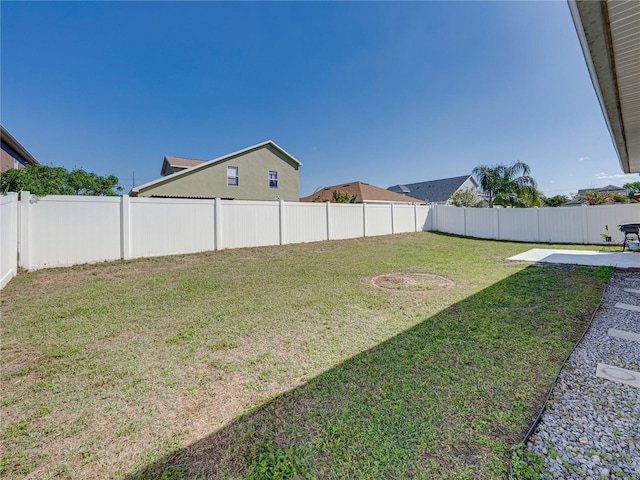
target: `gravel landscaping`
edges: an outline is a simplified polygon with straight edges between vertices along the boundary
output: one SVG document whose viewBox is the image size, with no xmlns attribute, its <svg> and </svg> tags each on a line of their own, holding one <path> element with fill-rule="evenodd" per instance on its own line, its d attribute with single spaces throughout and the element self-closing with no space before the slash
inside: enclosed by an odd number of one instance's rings
<svg viewBox="0 0 640 480">
<path fill-rule="evenodd" d="M 598 362 L 640 373 L 640 342 L 608 336 L 609 328 L 640 334 L 640 312 L 616 308 L 616 303 L 640 305 L 640 294 L 626 290 L 640 290 L 640 273 L 616 271 L 607 286 L 602 304 L 589 330 L 564 367 L 539 425 L 527 444 L 527 450 L 540 456 L 544 462 L 544 479 L 640 479 L 640 388 L 596 377 Z"/>
</svg>

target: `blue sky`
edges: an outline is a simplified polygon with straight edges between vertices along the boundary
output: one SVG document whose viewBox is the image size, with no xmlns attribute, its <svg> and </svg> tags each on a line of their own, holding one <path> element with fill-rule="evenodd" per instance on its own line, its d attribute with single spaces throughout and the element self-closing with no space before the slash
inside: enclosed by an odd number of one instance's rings
<svg viewBox="0 0 640 480">
<path fill-rule="evenodd" d="M 133 171 L 138 185 L 158 178 L 164 154 L 208 160 L 271 139 L 303 163 L 300 172 L 300 195 L 311 194 L 318 187 L 358 180 L 384 187 L 467 174 L 478 164 L 528 162 L 541 190 L 548 195 L 575 192 L 580 188 L 637 181 L 639 176 L 623 176 L 589 77 L 566 2 L 13 2 L 1 1 L 1 122 L 40 162 L 119 176 L 126 191 L 131 188 Z"/>
</svg>

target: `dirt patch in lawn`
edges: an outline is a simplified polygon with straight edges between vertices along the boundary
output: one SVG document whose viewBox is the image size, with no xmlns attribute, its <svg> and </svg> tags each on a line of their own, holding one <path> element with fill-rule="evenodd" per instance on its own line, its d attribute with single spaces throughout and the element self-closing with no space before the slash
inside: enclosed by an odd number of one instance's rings
<svg viewBox="0 0 640 480">
<path fill-rule="evenodd" d="M 405 291 L 412 292 L 442 290 L 453 287 L 456 284 L 451 280 L 445 277 L 437 275 L 425 273 L 389 273 L 373 277 L 370 281 L 373 286 L 383 289 L 397 291 Z"/>
</svg>

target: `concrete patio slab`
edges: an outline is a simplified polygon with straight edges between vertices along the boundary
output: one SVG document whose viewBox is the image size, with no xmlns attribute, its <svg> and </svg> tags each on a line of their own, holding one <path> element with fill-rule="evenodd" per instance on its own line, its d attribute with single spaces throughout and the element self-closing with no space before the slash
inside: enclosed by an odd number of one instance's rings
<svg viewBox="0 0 640 480">
<path fill-rule="evenodd" d="M 608 335 L 612 337 L 640 342 L 640 334 L 632 332 L 610 328 L 608 331 Z"/>
<path fill-rule="evenodd" d="M 634 371 L 616 367 L 602 363 L 597 364 L 596 376 L 608 380 L 640 388 L 640 373 Z"/>
<path fill-rule="evenodd" d="M 619 268 L 636 268 L 640 269 L 640 253 L 632 252 L 605 252 L 589 250 L 541 249 L 535 248 L 509 258 L 509 260 L 536 262 L 592 266 L 611 266 Z"/>
</svg>

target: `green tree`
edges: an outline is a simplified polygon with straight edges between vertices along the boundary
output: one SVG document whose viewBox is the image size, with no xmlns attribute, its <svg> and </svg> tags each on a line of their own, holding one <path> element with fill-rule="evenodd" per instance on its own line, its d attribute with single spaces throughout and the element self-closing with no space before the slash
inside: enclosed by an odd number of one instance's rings
<svg viewBox="0 0 640 480">
<path fill-rule="evenodd" d="M 546 206 L 553 207 L 558 207 L 570 201 L 569 197 L 565 195 L 556 195 L 552 197 L 545 197 L 544 196 L 543 201 Z"/>
<path fill-rule="evenodd" d="M 122 189 L 116 176 L 100 176 L 94 173 L 89 173 L 81 169 L 75 169 L 70 172 L 62 167 L 41 165 L 32 166 L 22 169 L 15 169 L 4 171 L 0 177 L 0 189 L 1 193 L 28 191 L 37 196 L 56 195 L 116 196 Z"/>
<path fill-rule="evenodd" d="M 585 201 L 590 205 L 597 205 L 619 203 L 628 203 L 634 201 L 627 196 L 609 192 L 607 193 L 603 193 L 595 191 L 588 191 L 581 195 L 577 195 L 578 199 Z"/>
<path fill-rule="evenodd" d="M 636 181 L 638 182 L 630 182 L 623 185 L 623 188 L 627 189 L 629 196 L 632 196 L 640 194 L 640 181 Z"/>
<path fill-rule="evenodd" d="M 522 207 L 532 206 L 539 203 L 540 197 L 536 182 L 530 175 L 530 168 L 526 163 L 517 161 L 510 165 L 498 164 L 494 166 L 480 165 L 473 169 L 473 173 L 476 177 L 480 185 L 488 198 L 489 209 L 495 205 Z"/>
<path fill-rule="evenodd" d="M 340 191 L 338 190 L 334 190 L 333 193 L 332 198 L 332 202 L 337 203 L 355 203 L 356 199 L 356 195 L 352 195 L 347 192 Z"/>
<path fill-rule="evenodd" d="M 450 203 L 454 206 L 459 207 L 476 207 L 480 203 L 475 190 L 465 189 L 463 190 L 458 190 L 452 194 L 449 198 Z"/>
</svg>

